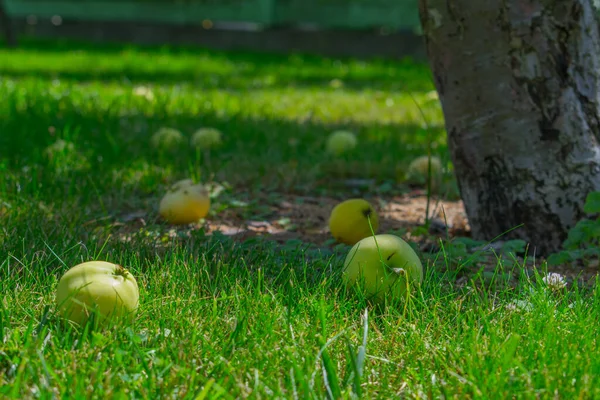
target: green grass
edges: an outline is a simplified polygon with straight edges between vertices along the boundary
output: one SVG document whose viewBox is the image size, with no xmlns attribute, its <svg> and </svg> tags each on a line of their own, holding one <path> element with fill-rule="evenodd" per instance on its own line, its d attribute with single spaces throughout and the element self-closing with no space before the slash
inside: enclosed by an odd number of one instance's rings
<svg viewBox="0 0 600 400">
<path fill-rule="evenodd" d="M 266 238 L 237 242 L 224 235 L 207 236 L 202 229 L 174 230 L 156 217 L 156 206 L 165 188 L 175 180 L 193 176 L 223 190 L 214 194 L 213 221 L 230 211 L 257 218 L 284 193 L 316 196 L 393 195 L 407 191 L 396 175 L 432 141 L 435 152 L 449 164 L 439 103 L 429 96 L 433 88 L 427 66 L 409 61 L 352 61 L 294 55 L 286 56 L 214 52 L 190 48 L 149 48 L 28 41 L 18 51 L 0 48 L 0 308 L 0 396 L 8 398 L 313 398 L 361 396 L 365 398 L 592 398 L 600 396 L 600 359 L 597 328 L 600 318 L 599 287 L 552 292 L 535 278 L 523 279 L 518 289 L 505 289 L 473 280 L 461 288 L 454 285 L 458 257 L 451 254 L 421 254 L 427 268 L 425 285 L 407 305 L 377 310 L 344 292 L 339 273 L 348 246 L 318 248 L 294 241 L 280 246 Z M 93 332 L 79 332 L 63 327 L 54 312 L 54 289 L 58 279 L 72 265 L 95 258 L 123 264 L 137 277 L 141 292 L 139 316 L 130 326 Z M 149 135 L 162 126 L 176 127 L 188 137 L 200 126 L 213 126 L 225 132 L 223 147 L 206 155 L 183 148 L 177 153 L 157 152 L 149 147 Z M 323 152 L 327 134 L 338 127 L 357 132 L 361 146 L 339 161 Z M 61 137 L 75 146 L 46 158 L 43 150 Z M 342 184 L 344 178 L 374 179 L 365 193 Z M 127 228 L 127 213 L 144 210 L 146 225 Z M 133 94 L 140 85 L 152 90 L 153 99 Z M 427 132 L 413 98 L 423 110 L 431 128 Z M 518 261 L 505 267 L 525 274 Z"/>
</svg>

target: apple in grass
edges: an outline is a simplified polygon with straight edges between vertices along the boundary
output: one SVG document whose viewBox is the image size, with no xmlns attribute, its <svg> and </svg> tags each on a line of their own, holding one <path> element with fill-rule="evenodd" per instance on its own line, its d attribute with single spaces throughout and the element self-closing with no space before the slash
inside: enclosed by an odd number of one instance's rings
<svg viewBox="0 0 600 400">
<path fill-rule="evenodd" d="M 119 265 L 103 261 L 92 261 L 79 264 L 69 269 L 60 279 L 56 291 L 56 303 L 58 312 L 63 318 L 83 327 L 93 315 L 97 324 L 103 324 L 109 321 L 117 321 L 133 317 L 137 310 L 139 302 L 139 289 L 135 278 L 128 270 Z"/>
<path fill-rule="evenodd" d="M 196 222 L 207 215 L 210 208 L 210 198 L 208 190 L 201 184 L 195 184 L 191 179 L 186 179 L 177 182 L 169 188 L 167 192 L 163 197 L 159 205 L 159 213 L 161 217 L 171 224 L 188 224 Z"/>
<path fill-rule="evenodd" d="M 419 257 L 409 244 L 397 236 L 389 234 L 380 234 L 362 239 L 353 246 L 346 257 L 342 274 L 342 280 L 348 288 L 358 288 L 365 297 L 376 304 L 380 304 L 386 301 L 393 302 L 407 297 L 411 289 L 419 286 L 423 280 L 423 268 Z"/>
<path fill-rule="evenodd" d="M 442 173 L 442 164 L 440 159 L 435 156 L 429 157 L 426 155 L 418 157 L 412 161 L 409 165 L 406 177 L 409 183 L 420 185 L 427 185 L 427 181 L 429 174 L 429 164 L 431 164 L 431 189 L 436 190 L 441 183 Z"/>
<path fill-rule="evenodd" d="M 202 150 L 207 150 L 219 146 L 222 142 L 222 133 L 218 129 L 212 128 L 201 128 L 194 133 L 191 138 L 190 141 L 192 147 Z"/>
<path fill-rule="evenodd" d="M 74 150 L 74 144 L 66 141 L 62 139 L 58 139 L 57 141 L 47 147 L 44 151 L 44 155 L 50 160 L 54 158 L 57 154 L 66 153 L 70 152 Z"/>
<path fill-rule="evenodd" d="M 347 152 L 355 148 L 357 144 L 357 139 L 354 133 L 348 131 L 340 130 L 332 133 L 328 138 L 326 144 L 327 151 L 337 156 Z"/>
<path fill-rule="evenodd" d="M 373 234 L 371 228 L 376 233 L 379 226 L 379 218 L 376 211 L 372 205 L 366 200 L 357 198 L 344 201 L 336 205 L 332 210 L 329 220 L 329 228 L 332 235 L 338 242 L 353 245 L 360 240 Z"/>
<path fill-rule="evenodd" d="M 175 148 L 180 146 L 183 142 L 184 138 L 181 132 L 176 129 L 172 128 L 163 127 L 153 134 L 150 141 L 151 145 L 155 148 L 159 150 L 171 150 Z"/>
</svg>

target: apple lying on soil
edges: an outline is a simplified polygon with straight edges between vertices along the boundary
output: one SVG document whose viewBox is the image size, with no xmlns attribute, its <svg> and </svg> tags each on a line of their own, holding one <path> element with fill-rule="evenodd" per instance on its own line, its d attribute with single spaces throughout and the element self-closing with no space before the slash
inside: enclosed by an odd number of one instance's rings
<svg viewBox="0 0 600 400">
<path fill-rule="evenodd" d="M 95 323 L 103 324 L 109 321 L 115 322 L 133 317 L 137 311 L 139 300 L 139 289 L 135 278 L 128 270 L 119 265 L 103 261 L 92 261 L 79 264 L 68 270 L 60 279 L 56 291 L 56 302 L 58 313 L 64 318 L 83 327 L 94 314 Z"/>
<path fill-rule="evenodd" d="M 425 155 L 414 159 L 409 165 L 406 176 L 408 182 L 413 184 L 426 186 L 429 173 L 429 157 Z M 440 159 L 435 156 L 431 156 L 431 189 L 435 190 L 441 185 L 442 171 L 442 164 Z"/>
<path fill-rule="evenodd" d="M 405 298 L 410 293 L 410 289 L 419 286 L 423 280 L 423 267 L 418 256 L 408 243 L 397 236 L 389 234 L 380 234 L 362 239 L 351 248 L 345 260 L 342 278 L 348 288 L 357 287 L 366 298 L 375 303 L 392 302 Z"/>
<path fill-rule="evenodd" d="M 210 208 L 210 198 L 208 190 L 201 184 L 194 184 L 192 180 L 187 179 L 179 181 L 173 185 L 162 198 L 159 207 L 159 215 L 171 224 L 187 224 L 196 222 L 207 215 Z"/>
<path fill-rule="evenodd" d="M 379 218 L 373 206 L 367 201 L 363 199 L 349 199 L 338 204 L 334 207 L 330 215 L 329 222 L 329 228 L 332 235 L 338 242 L 353 245 L 360 240 L 373 234 L 371 230 L 371 226 L 376 233 L 379 226 Z M 369 219 L 371 224 L 369 227 Z"/>
</svg>

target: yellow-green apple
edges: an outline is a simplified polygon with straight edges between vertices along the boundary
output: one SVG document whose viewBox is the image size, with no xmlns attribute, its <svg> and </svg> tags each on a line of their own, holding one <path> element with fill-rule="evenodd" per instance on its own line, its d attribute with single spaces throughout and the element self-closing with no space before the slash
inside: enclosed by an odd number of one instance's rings
<svg viewBox="0 0 600 400">
<path fill-rule="evenodd" d="M 355 148 L 357 144 L 357 139 L 354 133 L 347 131 L 340 130 L 332 133 L 328 138 L 326 143 L 326 147 L 327 151 L 335 155 L 340 155 L 351 150 Z"/>
<path fill-rule="evenodd" d="M 408 167 L 407 176 L 408 182 L 419 185 L 426 185 L 429 174 L 429 157 L 425 155 L 426 156 L 421 156 L 413 160 Z M 442 169 L 442 164 L 439 158 L 435 156 L 431 156 L 431 188 L 434 190 L 438 188 L 441 183 Z"/>
<path fill-rule="evenodd" d="M 128 270 L 119 265 L 104 261 L 90 261 L 76 265 L 63 274 L 59 281 L 56 291 L 56 301 L 58 313 L 64 318 L 81 326 L 85 325 L 93 314 L 98 325 L 109 321 L 117 321 L 133 317 L 137 311 L 139 300 L 139 289 L 135 278 Z"/>
<path fill-rule="evenodd" d="M 192 180 L 187 179 L 176 182 L 163 197 L 159 205 L 159 215 L 171 224 L 187 224 L 196 222 L 207 215 L 210 208 L 210 198 L 208 190 L 201 184 L 194 184 Z"/>
<path fill-rule="evenodd" d="M 151 138 L 151 146 L 159 150 L 170 150 L 175 148 L 181 145 L 184 139 L 182 133 L 176 129 L 172 128 L 163 127 L 153 134 Z"/>
<path fill-rule="evenodd" d="M 366 200 L 357 198 L 344 201 L 338 204 L 332 209 L 329 220 L 329 228 L 332 235 L 338 242 L 353 245 L 360 240 L 368 236 L 372 236 L 371 226 L 376 233 L 379 226 L 379 218 L 377 213 L 373 206 Z"/>
<path fill-rule="evenodd" d="M 353 246 L 346 257 L 342 274 L 343 281 L 349 287 L 357 287 L 365 297 L 376 303 L 381 303 L 386 300 L 393 301 L 406 297 L 410 291 L 409 289 L 420 285 L 423 279 L 423 268 L 419 257 L 409 244 L 397 236 L 389 234 L 380 234 L 362 239 Z"/>
<path fill-rule="evenodd" d="M 218 130 L 214 128 L 201 128 L 194 133 L 191 138 L 190 142 L 192 147 L 194 147 L 203 150 L 214 148 L 222 143 L 222 133 Z"/>
</svg>

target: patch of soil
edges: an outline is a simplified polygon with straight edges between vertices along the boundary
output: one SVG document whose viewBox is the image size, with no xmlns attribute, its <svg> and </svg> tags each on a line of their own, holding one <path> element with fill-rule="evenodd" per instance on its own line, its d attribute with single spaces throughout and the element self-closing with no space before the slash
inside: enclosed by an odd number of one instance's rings
<svg viewBox="0 0 600 400">
<path fill-rule="evenodd" d="M 295 239 L 321 246 L 331 242 L 328 225 L 328 220 L 331 210 L 340 200 L 326 197 L 304 197 L 284 196 L 279 204 L 271 206 L 272 216 L 261 220 L 240 220 L 235 214 L 227 211 L 220 215 L 218 220 L 210 220 L 204 225 L 208 235 L 218 231 L 226 235 L 230 235 L 240 239 L 262 235 L 268 235 L 272 239 L 280 242 Z M 420 193 L 389 198 L 376 198 L 371 201 L 377 210 L 380 218 L 380 225 L 379 232 L 390 232 L 402 230 L 408 230 L 424 224 L 427 205 L 427 198 Z M 469 229 L 462 202 L 455 202 L 432 200 L 429 209 L 430 219 L 434 219 L 436 228 L 442 231 L 447 227 L 450 234 L 468 234 Z"/>
<path fill-rule="evenodd" d="M 237 208 L 230 208 L 219 213 L 217 217 L 210 217 L 204 223 L 178 227 L 169 226 L 166 234 L 172 238 L 178 235 L 189 236 L 193 230 L 204 229 L 206 235 L 212 235 L 218 232 L 240 242 L 260 236 L 282 244 L 292 239 L 314 244 L 319 247 L 330 247 L 336 244 L 329 233 L 328 224 L 329 213 L 340 200 L 328 197 L 314 197 L 281 195 L 280 200 L 275 202 L 269 202 L 268 211 L 260 213 L 266 217 L 259 219 L 244 219 L 245 214 Z M 370 200 L 377 210 L 380 218 L 379 233 L 394 232 L 407 239 L 417 243 L 422 251 L 436 253 L 439 249 L 439 238 L 452 238 L 470 235 L 470 230 L 462 201 L 449 201 L 432 198 L 428 206 L 426 197 L 422 192 L 416 191 L 402 196 L 388 197 L 377 197 Z M 456 286 L 469 286 L 472 276 L 482 276 L 488 281 L 498 266 L 498 252 L 502 242 L 498 242 L 481 251 L 480 261 L 471 270 L 457 276 Z M 124 241 L 130 240 L 132 235 L 148 224 L 162 224 L 159 218 L 143 210 L 137 210 L 121 216 L 113 227 L 117 228 L 117 236 Z M 600 272 L 597 264 L 583 267 L 570 265 L 552 267 L 550 271 L 562 274 L 570 284 L 575 281 L 585 284 L 592 284 Z M 534 274 L 533 270 L 539 269 L 542 260 L 536 260 L 530 257 L 525 260 L 519 257 L 517 261 L 531 278 Z M 415 229 L 423 226 L 427 209 L 429 211 L 430 223 L 428 235 L 413 235 Z M 510 285 L 517 284 L 515 280 L 517 273 L 513 272 Z M 539 271 L 542 276 L 546 273 Z"/>
</svg>

